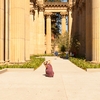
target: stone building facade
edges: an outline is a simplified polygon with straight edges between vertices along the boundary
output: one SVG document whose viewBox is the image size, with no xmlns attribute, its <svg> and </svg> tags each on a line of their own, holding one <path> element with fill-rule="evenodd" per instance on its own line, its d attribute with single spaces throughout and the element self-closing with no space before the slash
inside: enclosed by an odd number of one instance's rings
<svg viewBox="0 0 100 100">
<path fill-rule="evenodd" d="M 89 60 L 98 63 L 100 62 L 100 28 L 99 30 L 100 22 L 99 18 L 100 16 L 100 6 L 99 8 L 100 1 L 98 0 L 69 0 L 68 2 L 64 3 L 65 2 L 57 3 L 48 3 L 43 1 L 45 0 L 16 0 L 18 1 L 12 0 L 0 0 L 0 63 L 6 63 L 4 62 L 15 63 L 22 63 L 27 61 L 30 60 L 30 55 L 39 54 L 44 54 L 46 50 L 47 55 L 51 53 L 51 17 L 52 13 L 57 12 L 61 13 L 62 19 L 62 34 L 64 34 L 66 27 L 66 21 L 65 16 L 69 16 L 69 27 L 68 25 L 69 31 L 69 40 L 71 41 L 72 37 L 78 39 L 79 44 L 78 45 L 78 50 L 74 48 L 70 49 L 82 56 L 85 56 L 87 60 Z"/>
</svg>

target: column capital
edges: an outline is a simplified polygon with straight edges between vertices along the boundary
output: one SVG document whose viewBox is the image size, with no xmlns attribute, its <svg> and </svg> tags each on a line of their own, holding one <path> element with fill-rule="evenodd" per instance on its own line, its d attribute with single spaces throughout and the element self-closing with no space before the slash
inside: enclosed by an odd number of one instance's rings
<svg viewBox="0 0 100 100">
<path fill-rule="evenodd" d="M 44 5 L 43 4 L 39 4 L 39 11 L 44 11 Z"/>
<path fill-rule="evenodd" d="M 60 12 L 60 13 L 63 18 L 67 16 L 65 15 L 68 15 L 68 12 Z"/>
<path fill-rule="evenodd" d="M 30 8 L 30 14 L 33 15 L 35 14 L 34 8 Z"/>
<path fill-rule="evenodd" d="M 68 11 L 72 11 L 72 4 L 69 4 Z"/>
<path fill-rule="evenodd" d="M 44 12 L 44 15 L 48 17 L 51 17 L 52 13 L 53 12 Z"/>
</svg>

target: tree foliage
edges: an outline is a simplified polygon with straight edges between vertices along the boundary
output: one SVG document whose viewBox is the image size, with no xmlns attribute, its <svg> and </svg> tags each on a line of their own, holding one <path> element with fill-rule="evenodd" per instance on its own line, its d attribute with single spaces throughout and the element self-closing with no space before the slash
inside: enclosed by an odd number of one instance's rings
<svg viewBox="0 0 100 100">
<path fill-rule="evenodd" d="M 65 35 L 60 35 L 59 39 L 58 40 L 58 46 L 60 51 L 63 52 L 61 51 L 65 52 L 63 51 L 68 51 L 69 49 L 69 37 L 68 33 L 63 34 Z"/>
</svg>

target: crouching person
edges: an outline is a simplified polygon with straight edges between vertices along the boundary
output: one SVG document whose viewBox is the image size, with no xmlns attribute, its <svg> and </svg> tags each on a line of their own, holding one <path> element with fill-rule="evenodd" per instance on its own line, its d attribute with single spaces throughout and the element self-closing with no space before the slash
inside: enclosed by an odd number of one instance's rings
<svg viewBox="0 0 100 100">
<path fill-rule="evenodd" d="M 44 64 L 46 69 L 45 70 L 45 74 L 46 72 L 45 76 L 49 77 L 53 77 L 54 75 L 53 69 L 51 64 L 50 63 L 50 59 L 49 61 L 45 61 Z"/>
</svg>

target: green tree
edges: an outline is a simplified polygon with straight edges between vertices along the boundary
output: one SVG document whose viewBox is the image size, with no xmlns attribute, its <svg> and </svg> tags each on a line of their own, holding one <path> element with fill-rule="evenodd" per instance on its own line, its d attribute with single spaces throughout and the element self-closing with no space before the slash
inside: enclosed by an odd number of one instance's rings
<svg viewBox="0 0 100 100">
<path fill-rule="evenodd" d="M 63 35 L 60 35 L 58 41 L 58 46 L 60 51 L 63 52 L 60 50 L 64 49 L 65 49 L 65 51 L 69 51 L 69 36 L 67 32 Z M 64 50 L 63 50 L 63 51 L 64 51 Z"/>
</svg>

